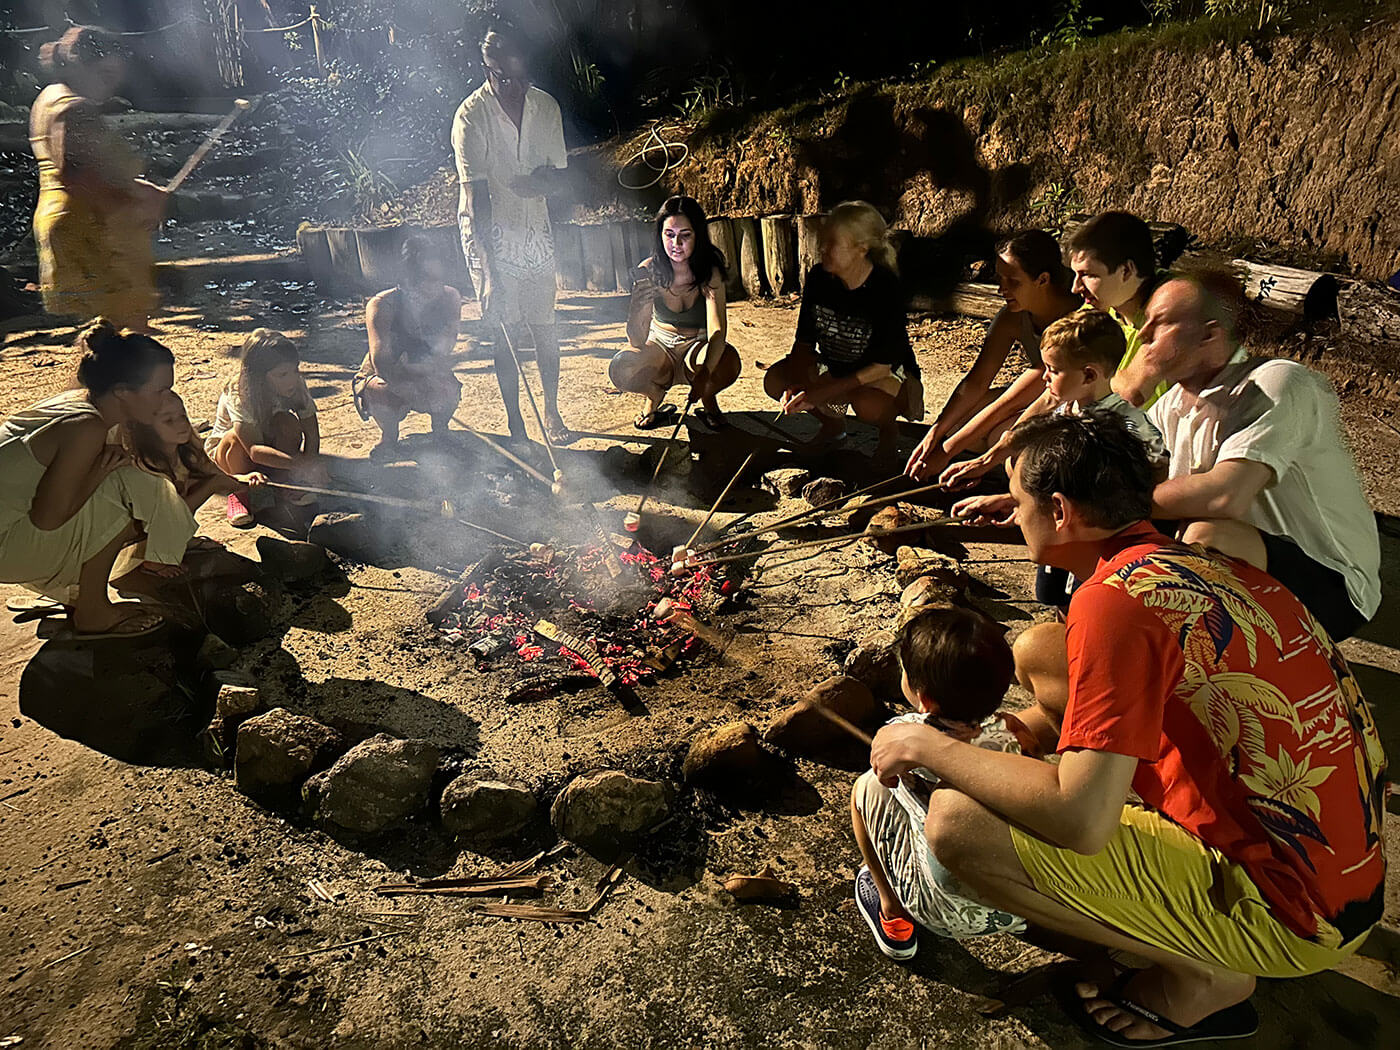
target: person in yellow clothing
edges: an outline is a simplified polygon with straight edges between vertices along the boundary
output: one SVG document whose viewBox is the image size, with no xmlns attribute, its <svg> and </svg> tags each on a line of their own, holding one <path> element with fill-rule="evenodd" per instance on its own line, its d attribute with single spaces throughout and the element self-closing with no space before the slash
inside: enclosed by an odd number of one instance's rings
<svg viewBox="0 0 1400 1050">
<path fill-rule="evenodd" d="M 188 506 L 167 478 L 137 468 L 124 448 L 109 439 L 109 432 L 119 424 L 152 423 L 172 388 L 174 359 L 169 349 L 144 333 L 119 334 L 109 321 L 99 318 L 80 335 L 78 345 L 84 351 L 76 373 L 79 387 L 42 400 L 0 422 L 0 581 L 18 583 L 67 605 L 75 638 L 136 637 L 159 629 L 163 621 L 135 603 L 114 604 L 108 598 L 108 582 L 121 548 L 145 539 L 144 563 L 139 570 L 158 576 L 177 575 L 196 524 Z"/>
<path fill-rule="evenodd" d="M 141 177 L 142 161 L 104 121 L 100 107 L 113 96 L 125 73 L 125 60 L 118 38 L 89 27 L 76 26 L 41 49 L 41 60 L 51 79 L 31 107 L 30 141 L 39 168 L 40 190 L 34 221 L 44 307 L 51 314 L 86 321 L 102 315 L 118 327 L 145 332 L 158 303 L 151 234 L 165 212 L 167 193 Z"/>
</svg>

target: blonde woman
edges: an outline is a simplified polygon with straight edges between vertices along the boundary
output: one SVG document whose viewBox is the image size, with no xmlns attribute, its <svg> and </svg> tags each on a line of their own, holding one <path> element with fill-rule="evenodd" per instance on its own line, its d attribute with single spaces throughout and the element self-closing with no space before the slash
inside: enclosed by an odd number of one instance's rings
<svg viewBox="0 0 1400 1050">
<path fill-rule="evenodd" d="M 820 265 L 810 271 L 805 284 L 794 345 L 789 355 L 770 368 L 765 377 L 765 390 L 789 414 L 811 412 L 821 423 L 818 441 L 835 442 L 845 437 L 847 405 L 860 420 L 873 424 L 880 434 L 876 458 L 886 458 L 895 452 L 897 415 L 916 421 L 923 416 L 922 385 L 907 331 L 904 298 L 885 221 L 871 205 L 857 201 L 836 205 L 822 226 Z"/>
</svg>

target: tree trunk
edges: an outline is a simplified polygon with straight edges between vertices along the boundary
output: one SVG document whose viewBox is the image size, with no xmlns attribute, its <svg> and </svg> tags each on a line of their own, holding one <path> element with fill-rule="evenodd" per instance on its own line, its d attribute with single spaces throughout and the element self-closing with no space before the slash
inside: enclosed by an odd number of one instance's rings
<svg viewBox="0 0 1400 1050">
<path fill-rule="evenodd" d="M 1338 293 L 1338 309 L 1341 331 L 1348 337 L 1368 342 L 1380 342 L 1400 344 L 1400 294 L 1387 288 L 1356 282 L 1346 282 Z"/>
<path fill-rule="evenodd" d="M 614 266 L 610 233 L 608 225 L 594 224 L 579 227 L 581 240 L 585 288 L 590 291 L 612 291 L 616 289 Z"/>
<path fill-rule="evenodd" d="M 761 225 L 765 267 L 772 295 L 781 295 L 797 289 L 801 283 L 798 274 L 796 232 L 793 218 L 788 215 L 777 215 L 762 218 Z"/>
<path fill-rule="evenodd" d="M 558 290 L 578 291 L 584 289 L 585 284 L 582 254 L 582 243 L 579 227 L 571 223 L 556 223 L 553 227 L 557 268 L 556 281 Z"/>
<path fill-rule="evenodd" d="M 740 274 L 745 291 L 750 299 L 758 298 L 768 294 L 766 282 L 763 271 L 763 251 L 760 239 L 758 222 L 752 218 L 737 218 L 732 221 L 738 250 Z"/>
<path fill-rule="evenodd" d="M 744 286 L 740 271 L 740 259 L 733 226 L 729 219 L 718 218 L 710 220 L 708 224 L 711 240 L 724 257 L 728 271 L 726 281 L 726 298 L 730 301 L 736 301 L 744 298 Z"/>
<path fill-rule="evenodd" d="M 617 291 L 630 293 L 632 286 L 634 269 L 637 261 L 634 257 L 627 229 L 623 223 L 614 222 L 607 225 L 611 244 L 615 284 Z"/>
<path fill-rule="evenodd" d="M 799 284 L 805 288 L 805 282 L 808 272 L 820 262 L 820 233 L 824 216 L 820 215 L 800 216 L 797 222 Z"/>
</svg>

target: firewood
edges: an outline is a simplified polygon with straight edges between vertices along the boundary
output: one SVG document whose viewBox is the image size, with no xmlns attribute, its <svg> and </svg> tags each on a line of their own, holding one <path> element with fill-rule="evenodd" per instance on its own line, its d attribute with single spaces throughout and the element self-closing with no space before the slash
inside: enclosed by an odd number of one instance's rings
<svg viewBox="0 0 1400 1050">
<path fill-rule="evenodd" d="M 1335 319 L 1338 315 L 1338 282 L 1334 275 L 1289 267 L 1265 264 L 1237 258 L 1231 265 L 1243 273 L 1247 299 L 1262 306 L 1309 320 Z"/>
<path fill-rule="evenodd" d="M 1338 292 L 1338 309 L 1341 331 L 1349 337 L 1366 342 L 1400 343 L 1400 294 L 1387 288 L 1374 286 L 1359 282 L 1346 282 Z"/>
</svg>

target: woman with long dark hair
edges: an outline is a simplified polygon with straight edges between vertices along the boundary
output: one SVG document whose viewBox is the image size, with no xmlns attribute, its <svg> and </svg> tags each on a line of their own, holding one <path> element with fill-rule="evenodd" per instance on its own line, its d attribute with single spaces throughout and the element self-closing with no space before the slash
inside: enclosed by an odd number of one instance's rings
<svg viewBox="0 0 1400 1050">
<path fill-rule="evenodd" d="M 699 416 L 706 425 L 716 429 L 725 422 L 716 395 L 737 381 L 742 366 L 738 351 L 728 343 L 724 282 L 727 261 L 710 240 L 705 212 L 693 198 L 675 195 L 664 202 L 656 216 L 653 255 L 638 266 L 627 323 L 629 346 L 614 356 L 609 366 L 609 377 L 619 390 L 646 396 L 648 405 L 633 423 L 639 429 L 655 429 L 675 413 L 665 402 L 667 391 L 676 384 L 687 384 L 692 389 L 688 401 L 701 401 Z"/>
<path fill-rule="evenodd" d="M 172 390 L 174 357 L 166 347 L 143 333 L 120 334 L 106 319 L 97 320 L 78 337 L 83 353 L 77 371 L 78 386 L 13 414 L 0 425 L 0 581 L 19 583 L 68 606 L 74 635 L 87 638 L 135 636 L 160 628 L 162 619 L 133 603 L 113 604 L 108 597 L 108 582 L 121 548 L 145 538 L 145 572 L 160 576 L 176 575 L 196 526 L 191 511 L 168 480 L 137 468 L 124 448 L 108 442 L 108 432 L 118 425 L 151 424 Z"/>
<path fill-rule="evenodd" d="M 41 49 L 41 61 L 51 80 L 30 108 L 30 141 L 39 169 L 40 193 L 33 221 L 44 306 L 49 313 L 86 321 L 102 315 L 119 328 L 145 331 L 158 303 L 151 236 L 167 208 L 167 193 L 141 177 L 143 162 L 105 122 L 101 107 L 114 95 L 126 72 L 126 55 L 118 37 L 89 27 L 75 26 Z"/>
</svg>

